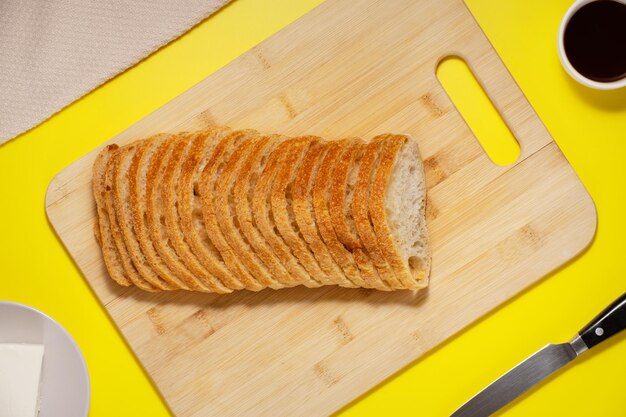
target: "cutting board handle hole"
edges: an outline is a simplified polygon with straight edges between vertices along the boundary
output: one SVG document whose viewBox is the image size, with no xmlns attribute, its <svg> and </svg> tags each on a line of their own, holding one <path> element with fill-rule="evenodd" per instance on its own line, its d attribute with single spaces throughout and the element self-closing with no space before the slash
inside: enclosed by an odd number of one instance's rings
<svg viewBox="0 0 626 417">
<path fill-rule="evenodd" d="M 474 134 L 491 160 L 498 165 L 505 166 L 513 164 L 520 156 L 520 145 L 504 120 L 466 62 L 458 56 L 448 56 L 441 60 L 437 66 L 436 73 L 438 79 L 451 100 Z"/>
</svg>

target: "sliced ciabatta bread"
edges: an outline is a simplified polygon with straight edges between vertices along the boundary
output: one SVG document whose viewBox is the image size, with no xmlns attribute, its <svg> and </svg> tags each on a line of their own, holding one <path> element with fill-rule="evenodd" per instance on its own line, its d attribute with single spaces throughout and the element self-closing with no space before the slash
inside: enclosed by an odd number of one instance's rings
<svg viewBox="0 0 626 417">
<path fill-rule="evenodd" d="M 158 257 L 173 275 L 167 277 L 179 288 L 183 289 L 203 291 L 202 287 L 180 260 L 171 244 L 169 234 L 165 220 L 165 210 L 162 197 L 163 178 L 170 158 L 177 144 L 187 139 L 188 133 L 180 133 L 169 138 L 159 146 L 148 164 L 145 187 L 146 211 L 146 223 L 149 238 L 153 245 Z"/>
<path fill-rule="evenodd" d="M 215 184 L 214 197 L 214 210 L 217 222 L 222 233 L 232 252 L 238 254 L 237 258 L 241 261 L 242 265 L 258 283 L 264 287 L 280 288 L 281 286 L 274 276 L 254 250 L 246 239 L 241 225 L 236 214 L 236 199 L 234 189 L 236 181 L 239 176 L 247 156 L 252 153 L 260 139 L 255 132 L 250 132 L 249 139 L 242 141 L 234 150 L 224 165 L 223 169 L 219 175 Z"/>
<path fill-rule="evenodd" d="M 343 287 L 355 287 L 354 283 L 347 278 L 338 263 L 334 260 L 317 227 L 314 213 L 313 196 L 313 188 L 322 161 L 329 147 L 326 142 L 321 141 L 310 146 L 298 171 L 294 180 L 292 194 L 294 216 L 300 232 L 314 255 L 320 266 L 327 276 L 331 278 L 332 282 Z"/>
<path fill-rule="evenodd" d="M 120 155 L 118 150 L 109 159 L 106 166 L 104 179 L 105 201 L 110 227 L 111 232 L 117 251 L 120 262 L 122 265 L 125 275 L 132 283 L 140 288 L 146 286 L 145 281 L 136 268 L 129 253 L 123 234 L 120 228 L 115 208 L 114 197 L 114 174 L 119 162 Z"/>
<path fill-rule="evenodd" d="M 366 282 L 368 287 L 384 290 L 389 290 L 388 286 L 378 273 L 367 250 L 358 235 L 354 218 L 351 207 L 362 155 L 362 141 L 357 138 L 345 140 L 345 145 L 333 169 L 331 177 L 329 205 L 330 217 L 334 227 L 338 240 L 353 254 L 355 262 L 359 268 L 362 279 Z"/>
<path fill-rule="evenodd" d="M 262 172 L 255 185 L 252 197 L 252 209 L 255 225 L 287 270 L 293 271 L 298 274 L 296 283 L 310 287 L 319 287 L 319 282 L 306 272 L 305 267 L 299 261 L 281 235 L 271 207 L 272 187 L 279 173 L 286 162 L 287 152 L 291 145 L 291 140 L 285 140 L 278 144 L 269 156 Z"/>
<path fill-rule="evenodd" d="M 372 184 L 369 209 L 378 243 L 387 261 L 393 268 L 401 283 L 400 288 L 407 289 L 419 289 L 427 286 L 430 267 L 430 257 L 425 219 L 425 177 L 418 146 L 415 141 L 404 135 L 385 135 L 374 139 L 383 145 L 377 172 Z"/>
<path fill-rule="evenodd" d="M 154 157 L 161 158 L 169 150 L 171 134 L 161 134 L 137 147 L 129 172 L 128 180 L 130 191 L 130 205 L 132 214 L 134 230 L 143 255 L 150 266 L 158 275 L 160 279 L 160 289 L 173 290 L 181 288 L 182 282 L 159 255 L 152 240 L 148 222 L 148 211 L 147 194 L 148 172 Z"/>
<path fill-rule="evenodd" d="M 331 173 L 341 153 L 343 148 L 347 145 L 346 141 L 333 141 L 326 144 L 328 148 L 318 168 L 318 172 L 313 189 L 313 205 L 316 224 L 319 232 L 331 255 L 344 272 L 345 276 L 356 286 L 361 287 L 369 287 L 361 276 L 359 269 L 354 258 L 354 254 L 350 251 L 339 241 L 332 223 L 328 204 L 330 197 L 330 187 L 332 180 Z"/>
<path fill-rule="evenodd" d="M 116 160 L 116 164 L 113 170 L 112 189 L 112 194 L 117 222 L 121 232 L 132 262 L 139 274 L 143 279 L 135 284 L 140 288 L 147 291 L 155 291 L 158 289 L 167 289 L 167 287 L 161 285 L 159 277 L 147 261 L 142 253 L 132 222 L 132 211 L 130 205 L 130 184 L 128 179 L 132 174 L 130 170 L 137 148 L 145 145 L 149 141 L 140 141 L 140 142 L 120 148 Z"/>
<path fill-rule="evenodd" d="M 227 128 L 214 128 L 201 132 L 157 135 L 122 147 L 109 146 L 99 154 L 94 165 L 93 189 L 97 207 L 96 236 L 112 278 L 123 286 L 134 285 L 146 291 L 183 289 L 223 294 L 238 289 L 284 288 L 299 285 L 314 287 L 325 285 L 372 288 L 382 290 L 423 288 L 428 282 L 430 259 L 425 222 L 425 189 L 423 169 L 416 143 L 403 135 L 380 135 L 368 143 L 356 138 L 328 142 L 316 137 L 300 137 L 292 139 L 277 135 L 263 136 L 252 130 L 232 131 Z"/>
<path fill-rule="evenodd" d="M 350 207 L 360 163 L 360 144 L 363 142 L 357 138 L 345 140 L 347 146 L 344 146 L 333 169 L 332 176 L 332 180 L 330 186 L 329 209 L 334 228 L 340 241 L 350 251 L 363 248 L 358 235 Z"/>
<path fill-rule="evenodd" d="M 193 133 L 187 140 L 176 143 L 169 160 L 163 176 L 161 191 L 166 226 L 170 243 L 183 265 L 193 276 L 197 281 L 199 286 L 208 292 L 221 293 L 227 293 L 231 291 L 219 284 L 219 283 L 196 258 L 186 241 L 179 212 L 180 203 L 178 189 L 183 165 L 189 153 L 193 151 L 201 139 L 201 133 Z"/>
<path fill-rule="evenodd" d="M 233 132 L 223 138 L 216 146 L 200 177 L 199 190 L 202 207 L 202 216 L 207 233 L 213 245 L 219 252 L 226 265 L 240 283 L 248 290 L 257 291 L 263 289 L 262 285 L 252 276 L 243 263 L 240 256 L 233 251 L 220 228 L 216 212 L 218 202 L 216 198 L 216 185 L 222 173 L 228 168 L 227 163 L 233 153 L 241 143 L 256 137 L 256 132 L 251 130 Z"/>
<path fill-rule="evenodd" d="M 156 253 L 152 244 L 146 237 L 148 234 L 144 223 L 146 206 L 144 198 L 139 198 L 140 195 L 145 195 L 145 180 L 147 168 L 145 162 L 146 158 L 150 158 L 156 148 L 157 144 L 171 136 L 167 134 L 158 134 L 145 141 L 141 141 L 138 145 L 135 151 L 129 168 L 126 180 L 128 184 L 128 203 L 130 210 L 132 225 L 132 230 L 139 246 L 143 259 L 156 274 L 158 279 L 150 283 L 161 290 L 170 290 L 178 288 L 167 280 L 167 275 L 171 275 L 171 272 L 163 270 L 158 263 Z"/>
<path fill-rule="evenodd" d="M 212 292 L 216 292 L 216 288 L 211 283 L 200 271 L 194 271 L 193 264 L 190 265 L 186 260 L 190 254 L 186 251 L 187 247 L 184 241 L 184 236 L 180 228 L 180 221 L 177 208 L 179 203 L 176 188 L 180 174 L 181 166 L 185 157 L 192 145 L 197 134 L 190 134 L 182 137 L 174 143 L 164 171 L 159 186 L 166 233 L 168 238 L 167 242 L 173 251 L 170 252 L 174 265 L 171 266 L 183 276 L 187 276 L 189 281 L 193 282 L 195 286 L 203 291 Z"/>
<path fill-rule="evenodd" d="M 289 140 L 284 151 L 284 160 L 277 166 L 278 170 L 271 191 L 270 199 L 271 205 L 271 213 L 279 233 L 298 261 L 306 270 L 316 283 L 309 286 L 333 285 L 334 283 L 331 278 L 322 270 L 299 230 L 293 210 L 293 183 L 299 167 L 303 161 L 306 152 L 310 146 L 319 143 L 319 138 L 310 136 Z"/>
<path fill-rule="evenodd" d="M 354 216 L 356 228 L 360 238 L 380 276 L 383 278 L 391 289 L 401 288 L 401 284 L 395 276 L 395 273 L 387 261 L 381 249 L 378 245 L 377 238 L 372 225 L 373 220 L 370 215 L 369 210 L 369 200 L 371 197 L 372 182 L 380 160 L 379 156 L 382 151 L 383 145 L 379 140 L 374 140 L 364 145 L 364 150 L 360 165 L 352 203 L 352 212 Z"/>
<path fill-rule="evenodd" d="M 200 274 L 212 281 L 212 285 L 218 288 L 220 293 L 244 288 L 239 281 L 227 268 L 219 252 L 212 242 L 207 233 L 203 218 L 199 184 L 201 175 L 206 165 L 211 158 L 216 144 L 220 143 L 221 139 L 231 132 L 229 128 L 222 128 L 215 128 L 205 132 L 201 132 L 194 142 L 190 150 L 184 159 L 177 187 L 178 213 L 180 220 L 180 226 L 190 250 L 202 267 L 206 269 L 206 274 Z"/>
<path fill-rule="evenodd" d="M 281 288 L 294 286 L 306 279 L 307 273 L 298 263 L 292 261 L 282 264 L 281 259 L 263 235 L 253 217 L 253 196 L 256 185 L 263 172 L 271 154 L 282 141 L 280 136 L 264 136 L 258 138 L 243 163 L 234 185 L 234 191 L 235 210 L 238 223 L 245 240 L 279 283 L 271 288 Z"/>
<path fill-rule="evenodd" d="M 112 279 L 120 285 L 125 286 L 130 286 L 131 282 L 126 274 L 119 255 L 112 233 L 106 202 L 105 174 L 107 163 L 113 154 L 119 149 L 118 145 L 112 144 L 104 147 L 97 156 L 94 163 L 92 173 L 92 189 L 96 205 L 97 217 L 95 234 L 102 251 L 105 265 Z"/>
</svg>

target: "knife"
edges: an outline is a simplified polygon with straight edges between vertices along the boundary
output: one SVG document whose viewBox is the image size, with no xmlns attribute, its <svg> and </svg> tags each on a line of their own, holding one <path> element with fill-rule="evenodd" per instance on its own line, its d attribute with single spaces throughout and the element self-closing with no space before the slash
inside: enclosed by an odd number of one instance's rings
<svg viewBox="0 0 626 417">
<path fill-rule="evenodd" d="M 474 396 L 453 413 L 450 417 L 477 417 L 488 416 L 507 404 L 536 384 L 586 351 L 626 328 L 626 293 L 624 293 L 590 322 L 568 343 L 554 344 L 549 344 L 519 364 Z"/>
</svg>

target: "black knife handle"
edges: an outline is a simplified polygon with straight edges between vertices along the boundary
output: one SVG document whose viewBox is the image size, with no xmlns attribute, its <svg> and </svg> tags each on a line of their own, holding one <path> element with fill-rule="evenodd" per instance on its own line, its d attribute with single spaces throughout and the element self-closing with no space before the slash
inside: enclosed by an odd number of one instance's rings
<svg viewBox="0 0 626 417">
<path fill-rule="evenodd" d="M 606 308 L 578 333 L 589 349 L 594 346 L 625 329 L 626 329 L 626 292 Z"/>
</svg>

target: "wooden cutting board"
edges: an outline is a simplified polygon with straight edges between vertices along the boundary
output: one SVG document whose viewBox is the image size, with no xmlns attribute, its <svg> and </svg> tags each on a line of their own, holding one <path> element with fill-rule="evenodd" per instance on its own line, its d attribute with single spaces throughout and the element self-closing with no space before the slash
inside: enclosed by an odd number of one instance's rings
<svg viewBox="0 0 626 417">
<path fill-rule="evenodd" d="M 593 238 L 597 213 L 590 197 L 461 0 L 419 1 L 410 0 L 376 1 L 330 0 L 125 131 L 110 140 L 121 144 L 161 131 L 204 128 L 215 123 L 292 135 L 313 134 L 334 138 L 357 135 L 367 138 L 386 131 L 412 134 L 419 142 L 427 171 L 428 199 L 428 224 L 433 252 L 431 284 L 426 291 L 386 293 L 335 288 L 274 290 L 218 296 L 183 292 L 154 294 L 118 287 L 108 277 L 93 234 L 94 204 L 90 191 L 91 167 L 98 148 L 60 173 L 51 183 L 45 202 L 50 222 L 176 416 L 318 416 L 330 414 L 582 251 Z M 519 141 L 522 154 L 515 164 L 504 167 L 493 165 L 457 111 L 434 75 L 439 60 L 453 54 L 466 60 Z"/>
</svg>

